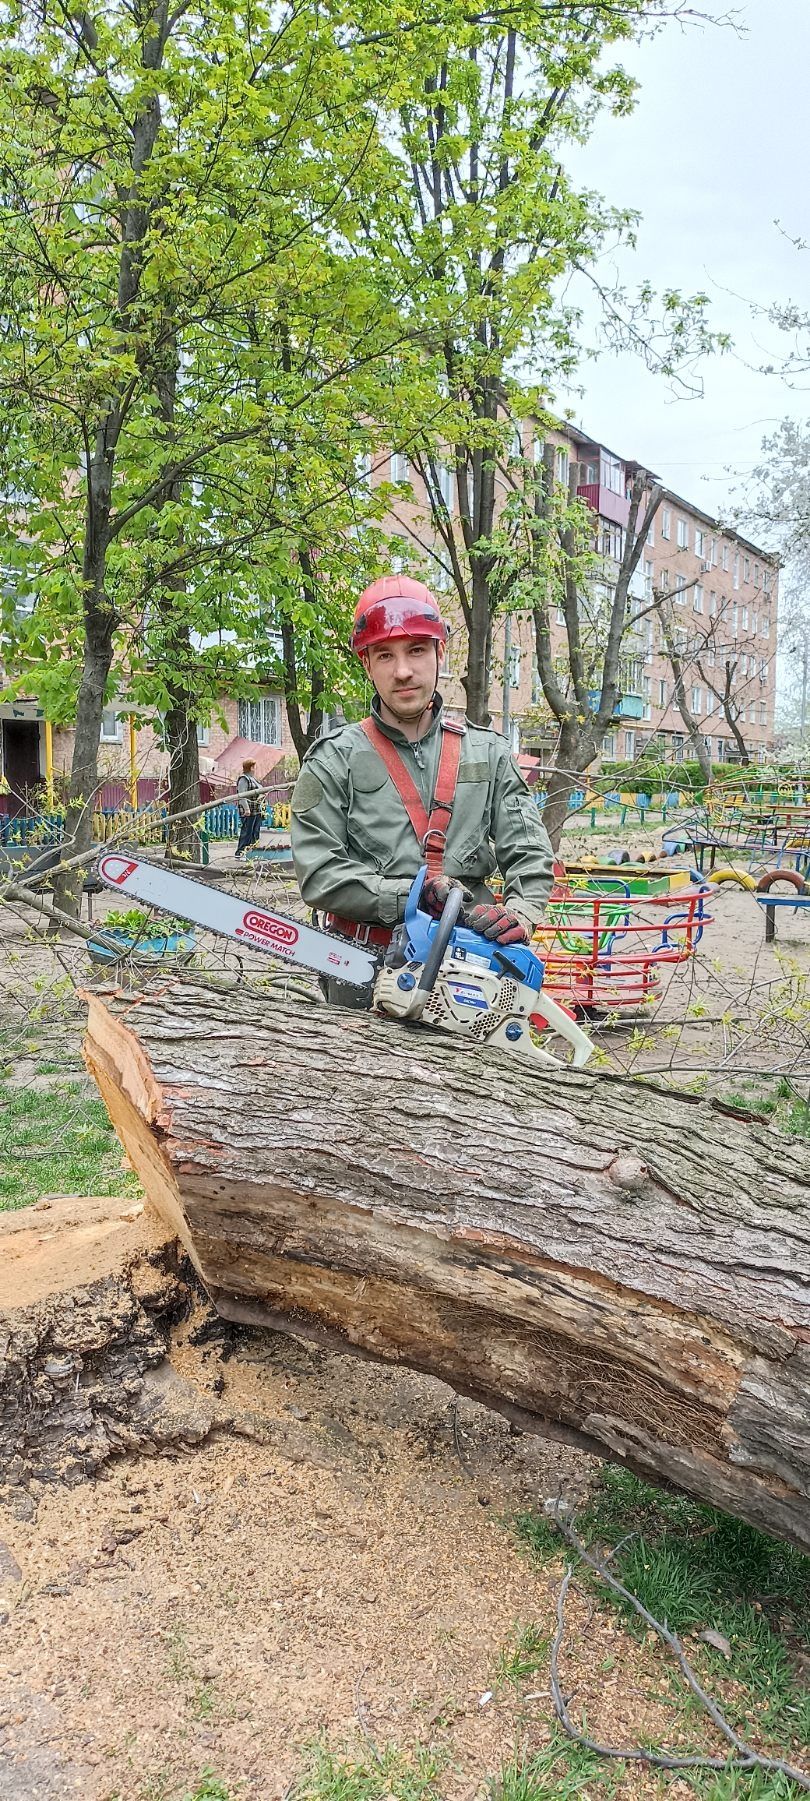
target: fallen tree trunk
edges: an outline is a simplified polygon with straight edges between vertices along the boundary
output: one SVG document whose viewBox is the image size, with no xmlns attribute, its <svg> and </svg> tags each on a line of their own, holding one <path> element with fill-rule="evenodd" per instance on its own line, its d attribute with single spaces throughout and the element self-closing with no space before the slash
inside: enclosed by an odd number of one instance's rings
<svg viewBox="0 0 810 1801">
<path fill-rule="evenodd" d="M 618 1460 L 810 1550 L 810 1161 L 806 1147 L 705 1100 L 610 1076 L 537 1074 L 517 1057 L 482 1053 L 459 1039 L 358 1014 L 268 1002 L 240 988 L 222 995 L 176 984 L 151 996 L 91 996 L 86 1056 L 117 1131 L 151 1199 L 187 1247 L 216 1306 L 229 1319 L 270 1324 L 425 1371 L 524 1424 Z"/>
</svg>

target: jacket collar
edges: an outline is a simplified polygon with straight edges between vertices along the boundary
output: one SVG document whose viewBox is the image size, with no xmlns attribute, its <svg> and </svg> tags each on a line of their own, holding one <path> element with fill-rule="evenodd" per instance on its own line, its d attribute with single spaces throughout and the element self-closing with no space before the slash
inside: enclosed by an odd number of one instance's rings
<svg viewBox="0 0 810 1801">
<path fill-rule="evenodd" d="M 381 717 L 379 697 L 375 694 L 372 701 L 371 715 L 375 723 L 385 736 L 395 744 L 413 748 L 413 741 L 409 740 L 399 727 L 389 726 Z M 436 692 L 433 701 L 433 719 L 427 730 L 416 742 L 423 744 L 433 739 L 439 730 L 443 709 L 442 697 Z"/>
</svg>

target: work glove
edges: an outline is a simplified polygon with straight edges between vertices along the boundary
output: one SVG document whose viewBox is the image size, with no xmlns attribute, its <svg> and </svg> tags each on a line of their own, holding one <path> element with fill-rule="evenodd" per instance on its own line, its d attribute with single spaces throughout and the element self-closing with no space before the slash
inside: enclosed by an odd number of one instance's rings
<svg viewBox="0 0 810 1801">
<path fill-rule="evenodd" d="M 457 888 L 461 889 L 464 905 L 472 900 L 472 894 L 458 881 L 443 875 L 425 877 L 420 903 L 423 910 L 435 918 L 440 918 L 452 890 Z"/>
<path fill-rule="evenodd" d="M 464 922 L 471 930 L 491 941 L 506 945 L 529 942 L 529 934 L 526 927 L 514 914 L 498 902 L 480 903 L 465 911 Z"/>
</svg>

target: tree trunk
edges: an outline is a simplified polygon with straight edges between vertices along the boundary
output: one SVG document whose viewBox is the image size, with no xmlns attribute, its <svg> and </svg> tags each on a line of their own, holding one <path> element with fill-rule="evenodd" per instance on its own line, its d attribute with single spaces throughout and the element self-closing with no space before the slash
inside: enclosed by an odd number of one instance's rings
<svg viewBox="0 0 810 1801">
<path fill-rule="evenodd" d="M 82 673 L 78 693 L 74 743 L 62 853 L 68 858 L 86 851 L 89 863 L 93 831 L 93 815 L 98 802 L 99 769 L 98 763 L 105 690 L 112 664 L 115 617 L 100 588 L 85 603 L 85 635 Z M 82 867 L 58 871 L 54 883 L 54 904 L 67 914 L 78 917 L 84 874 Z"/>
<path fill-rule="evenodd" d="M 547 797 L 543 812 L 543 823 L 548 833 L 553 850 L 558 853 L 569 809 L 570 797 L 577 783 L 578 753 L 578 742 L 579 734 L 575 725 L 564 721 L 560 728 L 560 736 L 554 765 L 550 771 L 547 783 Z"/>
<path fill-rule="evenodd" d="M 471 557 L 472 570 L 471 585 L 471 622 L 468 634 L 468 653 L 467 666 L 462 681 L 466 696 L 466 715 L 471 723 L 486 726 L 490 724 L 489 698 L 491 681 L 492 623 L 490 608 L 489 577 L 480 558 Z"/>
<path fill-rule="evenodd" d="M 810 1550 L 810 1285 L 810 1173 L 806 1149 L 716 1103 L 620 1078 L 571 1072 L 546 1076 L 504 1053 L 483 1053 L 465 1040 L 348 1011 L 296 1007 L 240 989 L 221 994 L 176 984 L 132 1002 L 111 992 L 90 997 L 86 1056 L 117 1131 L 155 1206 L 183 1240 L 218 1310 L 230 1319 L 268 1323 L 431 1373 L 520 1422 L 625 1463 Z"/>
<path fill-rule="evenodd" d="M 189 810 L 198 807 L 200 802 L 199 756 L 196 723 L 181 700 L 166 713 L 166 729 L 170 762 L 170 787 L 168 813 L 167 852 L 195 863 L 201 862 L 199 816 L 189 817 Z"/>
</svg>

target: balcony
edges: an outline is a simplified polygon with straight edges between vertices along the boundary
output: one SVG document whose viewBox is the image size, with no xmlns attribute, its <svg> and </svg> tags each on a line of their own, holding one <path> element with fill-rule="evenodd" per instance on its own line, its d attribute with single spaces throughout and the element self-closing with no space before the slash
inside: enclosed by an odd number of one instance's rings
<svg viewBox="0 0 810 1801">
<path fill-rule="evenodd" d="M 624 495 L 615 492 L 600 484 L 584 484 L 577 487 L 577 496 L 585 501 L 599 517 L 626 528 L 629 517 L 630 503 Z"/>
<path fill-rule="evenodd" d="M 620 694 L 612 716 L 614 720 L 641 720 L 644 715 L 644 701 L 641 694 L 626 692 Z M 600 694 L 598 690 L 589 692 L 589 701 L 592 709 L 596 710 L 599 704 Z"/>
</svg>

